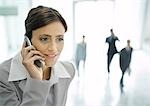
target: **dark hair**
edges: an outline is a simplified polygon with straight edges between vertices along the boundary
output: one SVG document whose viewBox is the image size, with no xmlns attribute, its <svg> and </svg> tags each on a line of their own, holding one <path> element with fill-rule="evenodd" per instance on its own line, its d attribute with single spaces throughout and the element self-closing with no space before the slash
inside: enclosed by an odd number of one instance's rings
<svg viewBox="0 0 150 106">
<path fill-rule="evenodd" d="M 128 38 L 127 43 L 130 43 L 130 40 Z"/>
<path fill-rule="evenodd" d="M 110 29 L 111 32 L 113 32 L 113 29 Z"/>
<path fill-rule="evenodd" d="M 32 31 L 41 27 L 49 24 L 56 21 L 60 21 L 63 25 L 65 29 L 65 33 L 67 30 L 67 25 L 65 20 L 60 13 L 56 10 L 55 9 L 43 6 L 37 6 L 39 7 L 32 8 L 29 12 L 27 17 L 25 21 L 25 25 L 26 31 L 25 35 L 29 37 L 30 41 L 32 37 Z"/>
</svg>

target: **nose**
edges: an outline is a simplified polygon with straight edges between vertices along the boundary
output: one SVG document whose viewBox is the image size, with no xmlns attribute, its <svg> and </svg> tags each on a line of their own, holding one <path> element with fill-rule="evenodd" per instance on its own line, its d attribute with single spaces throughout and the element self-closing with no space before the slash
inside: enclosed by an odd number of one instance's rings
<svg viewBox="0 0 150 106">
<path fill-rule="evenodd" d="M 57 45 L 55 41 L 51 41 L 48 46 L 48 50 L 51 51 L 55 52 L 56 50 L 57 52 Z"/>
</svg>

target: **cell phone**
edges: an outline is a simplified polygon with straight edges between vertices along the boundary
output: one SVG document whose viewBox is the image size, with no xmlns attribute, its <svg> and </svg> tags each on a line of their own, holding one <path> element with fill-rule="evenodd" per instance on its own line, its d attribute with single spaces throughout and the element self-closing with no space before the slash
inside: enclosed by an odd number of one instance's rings
<svg viewBox="0 0 150 106">
<path fill-rule="evenodd" d="M 39 60 L 35 60 L 34 63 L 37 67 L 41 68 L 43 66 L 42 61 L 43 60 L 37 59 Z M 28 46 L 32 46 L 32 45 L 28 37 L 25 35 L 24 41 L 26 42 L 26 48 Z"/>
</svg>

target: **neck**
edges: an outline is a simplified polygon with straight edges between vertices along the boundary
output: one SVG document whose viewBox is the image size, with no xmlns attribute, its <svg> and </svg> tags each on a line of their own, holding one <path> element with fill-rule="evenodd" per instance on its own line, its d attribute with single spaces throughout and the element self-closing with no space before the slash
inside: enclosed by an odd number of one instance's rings
<svg viewBox="0 0 150 106">
<path fill-rule="evenodd" d="M 51 76 L 51 69 L 53 68 L 49 67 L 43 70 L 43 80 L 49 80 Z"/>
</svg>

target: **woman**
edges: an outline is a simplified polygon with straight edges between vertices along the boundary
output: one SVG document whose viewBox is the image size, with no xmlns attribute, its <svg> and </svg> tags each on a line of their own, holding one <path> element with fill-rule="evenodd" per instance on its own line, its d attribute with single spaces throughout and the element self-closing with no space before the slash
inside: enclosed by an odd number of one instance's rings
<svg viewBox="0 0 150 106">
<path fill-rule="evenodd" d="M 16 55 L 15 57 L 4 62 L 0 66 L 0 106 L 65 106 L 67 95 L 68 88 L 70 83 L 74 76 L 74 68 L 72 64 L 68 62 L 57 62 L 59 56 L 63 48 L 64 44 L 64 34 L 67 30 L 67 25 L 64 19 L 58 11 L 52 8 L 41 6 L 36 7 L 30 10 L 27 17 L 25 21 L 26 35 L 32 43 L 32 46 L 26 46 L 26 42 L 24 42 L 21 52 Z M 42 65 L 40 68 L 35 63 L 38 59 Z"/>
</svg>

